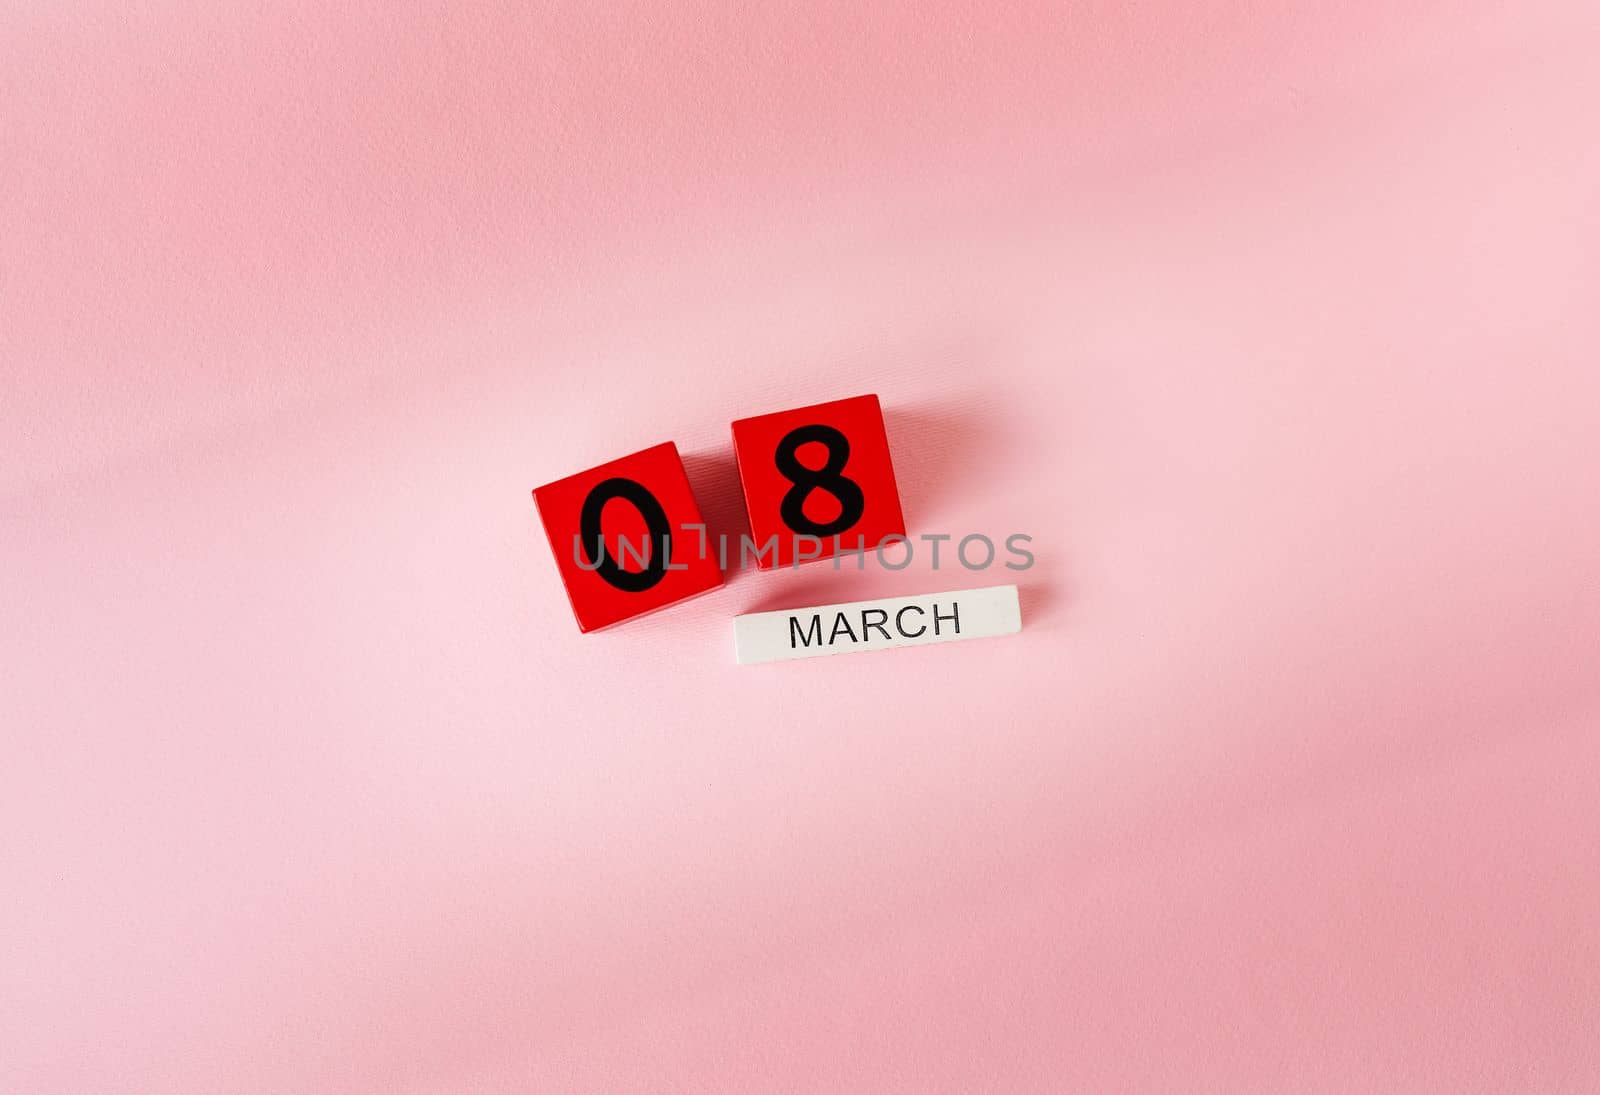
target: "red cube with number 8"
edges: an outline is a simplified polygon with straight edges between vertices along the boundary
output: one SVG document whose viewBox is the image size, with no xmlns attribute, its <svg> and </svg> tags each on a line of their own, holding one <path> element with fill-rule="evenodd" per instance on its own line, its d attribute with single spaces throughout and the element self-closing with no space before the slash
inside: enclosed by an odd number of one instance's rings
<svg viewBox="0 0 1600 1095">
<path fill-rule="evenodd" d="M 887 536 L 905 536 L 905 526 L 878 396 L 865 395 L 732 422 L 734 447 L 760 568 L 769 569 L 853 551 L 876 549 Z"/>
<path fill-rule="evenodd" d="M 657 609 L 721 585 L 722 575 L 675 444 L 667 442 L 534 489 L 535 500 L 580 630 L 589 632 Z"/>
</svg>

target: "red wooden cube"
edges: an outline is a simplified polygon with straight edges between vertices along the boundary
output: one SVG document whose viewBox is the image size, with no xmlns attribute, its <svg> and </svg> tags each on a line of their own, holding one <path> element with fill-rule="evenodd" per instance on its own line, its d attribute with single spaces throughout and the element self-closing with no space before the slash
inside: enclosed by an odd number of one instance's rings
<svg viewBox="0 0 1600 1095">
<path fill-rule="evenodd" d="M 906 534 L 880 403 L 876 395 L 865 395 L 732 422 L 733 441 L 759 567 L 767 569 L 858 550 L 875 550 L 886 537 Z"/>
<path fill-rule="evenodd" d="M 535 489 L 534 498 L 581 632 L 588 632 L 658 609 L 721 585 L 722 575 L 675 444 L 666 442 Z"/>
</svg>

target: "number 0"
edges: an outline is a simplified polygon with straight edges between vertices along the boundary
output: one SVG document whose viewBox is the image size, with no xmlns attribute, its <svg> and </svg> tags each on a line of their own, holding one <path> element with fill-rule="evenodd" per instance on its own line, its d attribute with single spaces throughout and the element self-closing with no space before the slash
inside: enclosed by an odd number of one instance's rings
<svg viewBox="0 0 1600 1095">
<path fill-rule="evenodd" d="M 589 563 L 605 582 L 625 592 L 643 592 L 655 586 L 665 576 L 670 559 L 670 525 L 662 505 L 649 490 L 635 480 L 615 476 L 597 484 L 585 498 L 580 515 L 580 541 Z M 601 520 L 604 505 L 614 499 L 623 499 L 633 505 L 643 519 L 648 531 L 650 557 L 642 571 L 626 571 L 618 560 L 606 556 Z"/>
</svg>

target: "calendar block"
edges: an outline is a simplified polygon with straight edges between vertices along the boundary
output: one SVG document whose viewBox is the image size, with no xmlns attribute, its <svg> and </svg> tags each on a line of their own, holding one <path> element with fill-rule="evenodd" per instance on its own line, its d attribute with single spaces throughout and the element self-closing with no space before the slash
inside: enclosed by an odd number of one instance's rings
<svg viewBox="0 0 1600 1095">
<path fill-rule="evenodd" d="M 905 536 L 905 525 L 878 396 L 866 395 L 734 421 L 732 427 L 734 448 L 760 569 L 772 569 L 852 551 L 876 549 L 888 536 Z"/>
<path fill-rule="evenodd" d="M 533 495 L 580 631 L 589 632 L 650 612 L 719 586 L 723 578 L 676 446 L 669 441 L 535 489 Z"/>
</svg>

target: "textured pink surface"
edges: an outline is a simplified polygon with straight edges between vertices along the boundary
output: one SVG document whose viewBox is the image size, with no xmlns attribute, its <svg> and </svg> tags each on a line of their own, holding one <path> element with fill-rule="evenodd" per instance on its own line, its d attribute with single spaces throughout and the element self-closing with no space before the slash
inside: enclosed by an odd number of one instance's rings
<svg viewBox="0 0 1600 1095">
<path fill-rule="evenodd" d="M 672 5 L 55 2 L 10 4 L 0 16 L 0 735 L 0 1089 L 9 1093 L 995 1090 L 1592 1091 L 1600 1086 L 1600 308 L 1600 20 L 1592 3 L 1253 5 Z M 883 395 L 911 531 L 1031 532 L 1040 564 L 1024 577 L 1025 633 L 1012 639 L 744 670 L 731 663 L 734 612 L 993 580 L 976 574 L 748 573 L 689 605 L 601 635 L 577 635 L 527 493 L 536 484 L 673 437 L 714 521 L 738 525 L 730 419 L 870 389 Z"/>
</svg>

